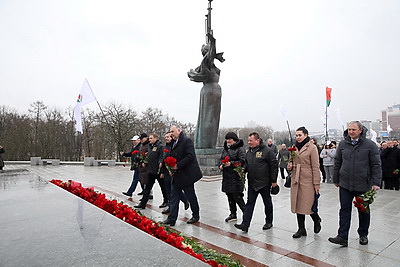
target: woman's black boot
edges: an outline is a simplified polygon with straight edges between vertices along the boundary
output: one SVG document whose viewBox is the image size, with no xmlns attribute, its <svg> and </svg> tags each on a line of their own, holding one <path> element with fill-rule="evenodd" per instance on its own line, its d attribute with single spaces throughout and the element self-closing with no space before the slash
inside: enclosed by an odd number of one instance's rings
<svg viewBox="0 0 400 267">
<path fill-rule="evenodd" d="M 316 213 L 310 215 L 312 218 L 314 222 L 314 233 L 319 233 L 321 230 L 321 221 L 322 221 L 318 214 Z"/>
<path fill-rule="evenodd" d="M 298 229 L 296 233 L 294 233 L 292 237 L 295 238 L 299 238 L 303 236 L 306 236 L 307 234 L 305 227 L 305 215 L 303 214 L 297 214 Z"/>
</svg>

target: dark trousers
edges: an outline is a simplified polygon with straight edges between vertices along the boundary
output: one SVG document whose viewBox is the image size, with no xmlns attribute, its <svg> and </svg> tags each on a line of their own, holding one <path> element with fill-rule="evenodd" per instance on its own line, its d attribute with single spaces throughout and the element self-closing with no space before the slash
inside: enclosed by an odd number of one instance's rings
<svg viewBox="0 0 400 267">
<path fill-rule="evenodd" d="M 280 170 L 281 178 L 284 179 L 285 179 L 285 168 L 279 168 Z"/>
<path fill-rule="evenodd" d="M 254 210 L 258 194 L 260 194 L 263 200 L 264 205 L 265 219 L 265 223 L 272 223 L 273 219 L 273 206 L 271 197 L 270 192 L 270 186 L 266 186 L 258 191 L 256 191 L 252 188 L 248 186 L 248 195 L 247 202 L 245 206 L 245 212 L 244 210 L 243 220 L 242 224 L 248 227 L 250 226 L 250 224 Z"/>
<path fill-rule="evenodd" d="M 237 204 L 243 213 L 245 208 L 245 203 L 243 198 L 244 194 L 240 192 L 235 192 L 237 193 L 226 193 L 228 200 L 230 211 L 230 212 L 232 215 L 236 215 L 237 211 Z"/>
<path fill-rule="evenodd" d="M 168 205 L 170 208 L 171 196 L 171 188 L 172 182 L 171 184 L 172 179 L 170 175 L 166 175 L 165 174 L 164 181 L 166 188 L 168 196 L 169 201 Z M 188 200 L 183 191 L 181 190 L 180 195 L 180 199 L 184 204 L 188 203 Z"/>
<path fill-rule="evenodd" d="M 159 175 L 160 174 L 156 174 L 148 173 L 148 180 L 144 190 L 143 197 L 140 204 L 142 205 L 146 205 L 148 201 L 151 191 L 156 180 L 158 181 L 163 197 L 163 201 L 164 203 L 168 203 L 168 196 L 165 184 L 164 183 L 164 179 L 161 179 Z"/>
<path fill-rule="evenodd" d="M 170 213 L 168 217 L 168 221 L 175 222 L 177 221 L 179 209 L 180 193 L 183 191 L 187 198 L 190 204 L 190 207 L 192 211 L 192 217 L 196 218 L 200 218 L 199 211 L 199 206 L 197 198 L 195 191 L 194 184 L 181 188 L 177 188 L 173 183 L 171 187 Z"/>
<path fill-rule="evenodd" d="M 396 176 L 387 177 L 387 175 L 384 179 L 384 189 L 395 190 L 399 190 L 399 178 L 400 177 Z"/>
<path fill-rule="evenodd" d="M 351 217 L 353 202 L 354 197 L 359 195 L 365 192 L 350 191 L 341 187 L 340 186 L 339 192 L 340 204 L 339 221 L 339 225 L 338 236 L 339 236 L 347 240 L 348 238 L 351 221 Z M 361 236 L 368 236 L 368 231 L 370 224 L 370 213 L 358 211 L 359 225 L 357 232 Z"/>
<path fill-rule="evenodd" d="M 136 189 L 137 185 L 140 181 L 139 172 L 139 170 L 135 170 L 133 176 L 132 182 L 129 189 L 128 189 L 127 193 L 131 195 L 132 194 L 133 194 Z M 141 187 L 143 191 L 144 189 L 144 187 L 141 183 Z"/>
</svg>

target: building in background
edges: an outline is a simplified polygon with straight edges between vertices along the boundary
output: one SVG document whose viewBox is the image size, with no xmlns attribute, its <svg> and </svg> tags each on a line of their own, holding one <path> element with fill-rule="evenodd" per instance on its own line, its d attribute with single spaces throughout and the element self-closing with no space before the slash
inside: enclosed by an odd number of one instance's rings
<svg viewBox="0 0 400 267">
<path fill-rule="evenodd" d="M 382 126 L 381 137 L 385 138 L 389 137 L 398 138 L 400 134 L 400 104 L 397 104 L 390 107 L 387 107 L 385 111 L 384 109 L 382 112 Z"/>
</svg>

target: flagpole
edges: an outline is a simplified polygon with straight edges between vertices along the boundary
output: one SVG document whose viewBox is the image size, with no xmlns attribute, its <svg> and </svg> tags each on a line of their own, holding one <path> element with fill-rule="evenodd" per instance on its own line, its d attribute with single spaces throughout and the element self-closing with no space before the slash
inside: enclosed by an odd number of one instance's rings
<svg viewBox="0 0 400 267">
<path fill-rule="evenodd" d="M 104 119 L 105 119 L 106 124 L 108 127 L 110 131 L 113 135 L 115 138 L 117 135 L 109 123 L 102 108 L 96 98 L 96 101 L 102 114 Z"/>
<path fill-rule="evenodd" d="M 289 123 L 289 122 L 290 121 L 286 120 L 287 125 L 289 133 L 289 134 L 291 145 L 293 145 L 293 141 L 290 128 Z"/>
<path fill-rule="evenodd" d="M 325 133 L 325 144 L 327 144 L 328 138 L 328 123 L 327 125 L 328 121 L 328 117 L 327 110 L 328 112 L 328 107 L 326 104 L 326 111 L 325 116 L 326 114 L 325 123 L 325 128 L 326 126 Z"/>
</svg>

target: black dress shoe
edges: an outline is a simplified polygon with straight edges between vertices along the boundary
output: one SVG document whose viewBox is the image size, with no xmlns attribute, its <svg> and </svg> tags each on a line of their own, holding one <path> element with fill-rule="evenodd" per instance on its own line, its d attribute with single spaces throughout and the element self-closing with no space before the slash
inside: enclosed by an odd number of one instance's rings
<svg viewBox="0 0 400 267">
<path fill-rule="evenodd" d="M 147 207 L 145 205 L 139 204 L 137 205 L 135 205 L 134 208 L 137 209 L 144 209 Z"/>
<path fill-rule="evenodd" d="M 130 194 L 126 192 L 123 192 L 121 193 L 127 196 L 132 197 L 132 194 Z"/>
<path fill-rule="evenodd" d="M 150 194 L 149 199 L 153 199 L 153 195 L 151 195 Z"/>
<path fill-rule="evenodd" d="M 184 209 L 187 210 L 188 210 L 190 206 L 189 202 L 185 202 L 187 203 L 184 203 Z"/>
<path fill-rule="evenodd" d="M 170 212 L 170 208 L 166 208 L 168 209 L 164 209 L 162 212 L 162 214 L 169 214 Z"/>
<path fill-rule="evenodd" d="M 163 221 L 164 224 L 172 226 L 175 226 L 175 222 L 167 219 L 168 220 Z"/>
<path fill-rule="evenodd" d="M 291 236 L 294 238 L 299 238 L 303 236 L 307 236 L 307 234 L 306 229 L 302 228 L 299 228 L 301 229 L 297 229 L 299 230 Z"/>
<path fill-rule="evenodd" d="M 187 221 L 188 224 L 192 224 L 195 223 L 199 221 L 199 218 L 193 217 Z"/>
<path fill-rule="evenodd" d="M 342 245 L 343 247 L 347 247 L 348 245 L 348 241 L 345 239 L 339 236 L 337 236 L 332 238 L 333 237 L 328 238 L 328 242 L 329 241 L 332 243 Z"/>
<path fill-rule="evenodd" d="M 360 236 L 359 243 L 361 245 L 367 245 L 368 243 L 368 237 L 366 236 Z"/>
<path fill-rule="evenodd" d="M 241 230 L 247 233 L 248 231 L 248 227 L 242 224 L 234 224 L 234 225 L 236 228 Z"/>
<path fill-rule="evenodd" d="M 141 192 L 136 195 L 143 195 L 144 193 L 144 191 Z"/>
<path fill-rule="evenodd" d="M 168 206 L 168 203 L 167 202 L 163 202 L 159 207 L 160 208 L 164 208 Z"/>
<path fill-rule="evenodd" d="M 271 228 L 272 228 L 273 224 L 271 223 L 265 223 L 262 228 L 262 230 L 267 230 Z"/>
</svg>

